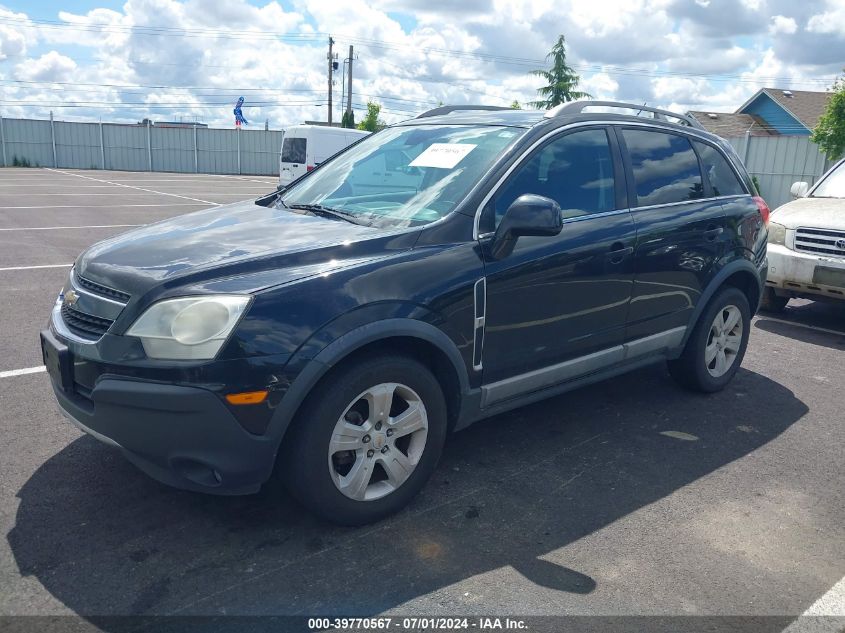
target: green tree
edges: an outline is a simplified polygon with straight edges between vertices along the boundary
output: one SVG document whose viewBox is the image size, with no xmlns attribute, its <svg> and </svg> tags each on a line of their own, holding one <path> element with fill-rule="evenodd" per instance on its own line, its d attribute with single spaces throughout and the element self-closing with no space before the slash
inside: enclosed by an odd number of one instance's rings
<svg viewBox="0 0 845 633">
<path fill-rule="evenodd" d="M 826 109 L 812 133 L 811 140 L 819 145 L 822 151 L 832 160 L 837 160 L 845 154 L 845 76 L 836 80 L 832 88 L 833 92 L 827 104 Z"/>
<path fill-rule="evenodd" d="M 518 109 L 516 110 L 522 109 L 520 104 L 518 100 L 515 100 L 511 103 L 510 108 L 513 109 Z"/>
<path fill-rule="evenodd" d="M 529 103 L 530 106 L 540 109 L 548 109 L 567 102 L 582 99 L 593 98 L 590 94 L 577 90 L 580 78 L 566 62 L 565 36 L 560 35 L 557 42 L 545 59 L 552 61 L 552 67 L 548 70 L 535 70 L 530 73 L 536 76 L 541 77 L 548 83 L 536 91 L 544 98 Z"/>
<path fill-rule="evenodd" d="M 367 106 L 367 113 L 363 120 L 357 125 L 357 129 L 374 132 L 385 125 L 384 121 L 383 121 L 378 118 L 381 110 L 381 105 L 372 101 L 368 101 Z"/>
<path fill-rule="evenodd" d="M 344 111 L 341 121 L 341 127 L 344 128 L 354 129 L 356 127 L 354 119 L 354 113 L 350 110 L 348 111 Z"/>
</svg>

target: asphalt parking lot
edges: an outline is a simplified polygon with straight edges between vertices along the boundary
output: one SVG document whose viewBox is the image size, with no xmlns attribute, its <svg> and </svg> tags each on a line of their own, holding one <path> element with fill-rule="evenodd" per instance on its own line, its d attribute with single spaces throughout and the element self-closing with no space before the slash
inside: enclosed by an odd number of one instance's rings
<svg viewBox="0 0 845 633">
<path fill-rule="evenodd" d="M 845 371 L 845 307 L 799 301 L 779 317 L 756 317 L 742 370 L 724 392 L 706 397 L 683 392 L 660 365 L 502 415 L 453 436 L 432 482 L 405 512 L 376 525 L 355 529 L 330 526 L 305 513 L 274 483 L 251 497 L 212 497 L 173 490 L 150 480 L 108 447 L 77 431 L 60 416 L 41 364 L 38 335 L 74 258 L 88 245 L 137 225 L 254 196 L 272 189 L 274 178 L 5 168 L 0 173 L 0 497 L 0 615 L 206 615 L 353 614 L 680 615 L 783 616 L 786 623 L 800 614 L 845 613 Z"/>
</svg>

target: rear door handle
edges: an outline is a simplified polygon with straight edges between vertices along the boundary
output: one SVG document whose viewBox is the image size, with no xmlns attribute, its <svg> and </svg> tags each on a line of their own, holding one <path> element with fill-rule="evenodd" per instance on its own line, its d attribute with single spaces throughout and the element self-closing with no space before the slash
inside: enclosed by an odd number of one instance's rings
<svg viewBox="0 0 845 633">
<path fill-rule="evenodd" d="M 615 264 L 619 264 L 628 256 L 633 252 L 633 247 L 625 247 L 622 242 L 617 242 L 612 245 L 607 257 L 610 263 Z"/>
<path fill-rule="evenodd" d="M 706 240 L 710 241 L 714 241 L 724 232 L 724 228 L 720 226 L 718 227 L 708 227 L 708 229 L 704 231 L 704 235 Z"/>
</svg>

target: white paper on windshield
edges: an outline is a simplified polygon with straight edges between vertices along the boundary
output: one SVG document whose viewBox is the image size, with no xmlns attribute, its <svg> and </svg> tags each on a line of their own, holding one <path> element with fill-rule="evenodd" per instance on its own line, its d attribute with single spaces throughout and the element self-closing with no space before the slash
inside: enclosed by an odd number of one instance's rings
<svg viewBox="0 0 845 633">
<path fill-rule="evenodd" d="M 410 163 L 410 166 L 417 167 L 428 167 L 452 169 L 467 155 L 478 146 L 471 144 L 465 144 L 433 143 Z"/>
</svg>

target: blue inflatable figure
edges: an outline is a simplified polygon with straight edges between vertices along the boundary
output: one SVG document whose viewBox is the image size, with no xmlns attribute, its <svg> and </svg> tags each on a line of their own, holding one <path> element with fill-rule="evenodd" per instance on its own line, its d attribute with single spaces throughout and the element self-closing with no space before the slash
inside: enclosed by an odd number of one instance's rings
<svg viewBox="0 0 845 633">
<path fill-rule="evenodd" d="M 233 112 L 235 116 L 235 124 L 238 128 L 242 125 L 248 125 L 248 121 L 244 117 L 242 113 L 242 106 L 244 102 L 244 98 L 242 95 L 238 100 Z"/>
</svg>

